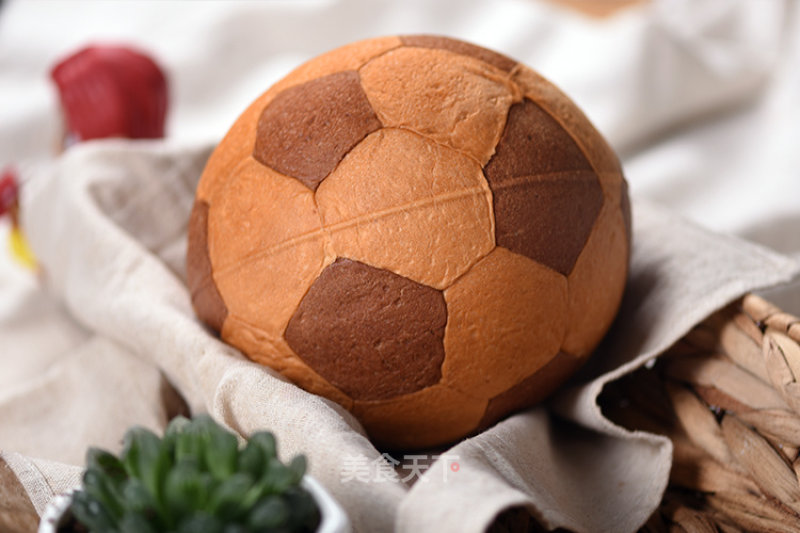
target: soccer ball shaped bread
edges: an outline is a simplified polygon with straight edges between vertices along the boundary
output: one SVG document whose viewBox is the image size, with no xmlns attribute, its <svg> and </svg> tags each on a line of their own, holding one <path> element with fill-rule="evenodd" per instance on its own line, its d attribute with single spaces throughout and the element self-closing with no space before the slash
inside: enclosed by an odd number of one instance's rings
<svg viewBox="0 0 800 533">
<path fill-rule="evenodd" d="M 194 307 L 200 318 L 251 359 L 273 368 L 303 388 L 349 408 L 378 445 L 390 448 L 416 448 L 438 445 L 475 433 L 511 412 L 541 401 L 576 370 L 600 341 L 615 316 L 624 289 L 630 246 L 630 217 L 626 186 L 616 155 L 573 103 L 550 83 L 530 69 L 500 54 L 457 40 L 432 35 L 371 39 L 336 49 L 302 65 L 259 97 L 237 120 L 209 160 L 200 181 L 190 222 L 187 273 Z"/>
</svg>

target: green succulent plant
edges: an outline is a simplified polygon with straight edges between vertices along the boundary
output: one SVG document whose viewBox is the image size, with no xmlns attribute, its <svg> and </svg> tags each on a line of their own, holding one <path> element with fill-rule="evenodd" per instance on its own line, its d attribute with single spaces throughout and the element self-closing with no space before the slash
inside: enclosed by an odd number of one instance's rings
<svg viewBox="0 0 800 533">
<path fill-rule="evenodd" d="M 312 496 L 299 484 L 306 470 L 305 456 L 296 456 L 287 466 L 277 458 L 275 437 L 269 432 L 254 433 L 241 448 L 237 438 L 204 414 L 191 420 L 181 417 L 171 421 L 162 439 L 147 429 L 136 427 L 126 433 L 120 457 L 95 447 L 88 451 L 82 489 L 74 493 L 70 510 L 75 518 L 92 532 L 125 533 L 158 533 L 162 532 L 189 533 L 310 532 L 317 530 L 321 515 Z"/>
</svg>

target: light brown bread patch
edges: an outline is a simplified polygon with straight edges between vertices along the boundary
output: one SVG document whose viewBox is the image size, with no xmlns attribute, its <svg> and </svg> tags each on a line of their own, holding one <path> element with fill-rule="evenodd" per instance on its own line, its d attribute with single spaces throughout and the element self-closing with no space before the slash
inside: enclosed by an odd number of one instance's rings
<svg viewBox="0 0 800 533">
<path fill-rule="evenodd" d="M 426 448 L 446 444 L 474 432 L 486 409 L 487 400 L 479 400 L 438 384 L 414 393 L 382 401 L 355 401 L 353 405 L 353 414 L 361 421 L 374 443 L 382 450 L 408 450 Z"/>
<path fill-rule="evenodd" d="M 569 326 L 563 346 L 563 350 L 580 357 L 588 356 L 601 340 L 614 318 L 620 304 L 625 285 L 628 267 L 629 252 L 622 212 L 617 204 L 608 202 L 604 206 L 589 238 L 568 278 L 569 294 Z"/>
<path fill-rule="evenodd" d="M 276 336 L 281 335 L 286 323 L 310 285 L 326 264 L 325 247 L 325 236 L 322 231 L 312 192 L 296 180 L 279 174 L 249 157 L 240 164 L 217 201 L 211 205 L 209 212 L 210 255 L 217 285 L 224 298 L 230 314 L 245 318 L 255 326 Z"/>
<path fill-rule="evenodd" d="M 372 134 L 355 148 L 322 184 L 315 195 L 326 230 L 331 235 L 332 247 L 337 255 L 368 263 L 437 289 L 443 289 L 495 246 L 490 192 L 477 163 L 457 152 L 405 130 L 384 129 Z"/>
<path fill-rule="evenodd" d="M 509 414 L 539 403 L 545 399 L 567 380 L 580 366 L 584 360 L 560 351 L 546 364 L 534 374 L 529 376 L 504 392 L 490 399 L 487 406 L 486 411 L 479 425 L 479 429 L 485 429 Z"/>
<path fill-rule="evenodd" d="M 509 107 L 516 97 L 516 86 L 481 61 L 444 50 L 413 48 L 401 48 L 391 51 L 367 64 L 360 72 L 363 87 L 372 106 L 385 126 L 405 128 L 415 131 L 467 154 L 483 165 L 491 157 L 503 128 Z"/>
<path fill-rule="evenodd" d="M 527 258 L 498 247 L 474 266 L 471 270 L 444 292 L 448 308 L 448 320 L 444 340 L 446 358 L 442 368 L 442 383 L 452 388 L 480 398 L 489 398 L 501 393 L 545 365 L 559 350 L 564 337 L 567 308 L 567 281 L 562 275 Z"/>
</svg>

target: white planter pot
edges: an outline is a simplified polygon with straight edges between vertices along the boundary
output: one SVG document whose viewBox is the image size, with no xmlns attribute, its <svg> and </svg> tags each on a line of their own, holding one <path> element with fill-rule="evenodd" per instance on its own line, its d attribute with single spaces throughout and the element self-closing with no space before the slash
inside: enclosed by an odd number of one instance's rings
<svg viewBox="0 0 800 533">
<path fill-rule="evenodd" d="M 321 521 L 316 533 L 351 533 L 352 529 L 348 517 L 342 508 L 319 482 L 306 474 L 300 484 L 313 495 L 321 514 Z M 72 499 L 73 490 L 67 493 L 56 496 L 47 506 L 41 518 L 38 533 L 57 533 L 58 527 L 65 524 L 69 518 L 68 509 Z"/>
<path fill-rule="evenodd" d="M 321 523 L 316 533 L 351 533 L 352 529 L 348 517 L 340 505 L 324 487 L 315 478 L 305 475 L 301 482 L 302 486 L 312 494 L 320 510 L 321 516 Z"/>
</svg>

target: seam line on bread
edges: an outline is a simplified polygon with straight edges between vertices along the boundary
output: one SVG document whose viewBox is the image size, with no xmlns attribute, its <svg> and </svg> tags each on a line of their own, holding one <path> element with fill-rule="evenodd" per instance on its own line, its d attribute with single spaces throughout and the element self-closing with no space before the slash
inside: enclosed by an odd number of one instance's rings
<svg viewBox="0 0 800 533">
<path fill-rule="evenodd" d="M 486 194 L 485 189 L 479 186 L 462 189 L 445 194 L 440 194 L 389 208 L 372 212 L 329 225 L 324 225 L 319 229 L 305 233 L 263 249 L 258 250 L 243 257 L 235 263 L 226 265 L 220 265 L 214 272 L 215 279 L 228 275 L 237 270 L 242 266 L 250 263 L 262 257 L 270 256 L 274 253 L 293 246 L 299 243 L 323 236 L 327 231 L 329 235 L 338 231 L 360 225 L 365 222 L 371 222 L 406 211 L 420 209 L 439 202 L 448 202 L 465 198 L 482 196 Z"/>
</svg>

